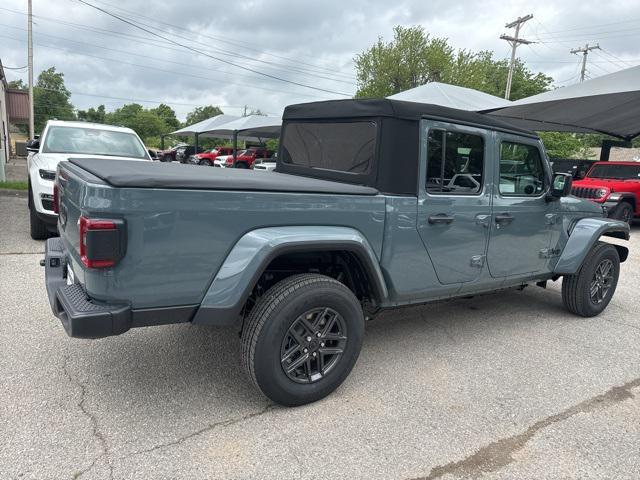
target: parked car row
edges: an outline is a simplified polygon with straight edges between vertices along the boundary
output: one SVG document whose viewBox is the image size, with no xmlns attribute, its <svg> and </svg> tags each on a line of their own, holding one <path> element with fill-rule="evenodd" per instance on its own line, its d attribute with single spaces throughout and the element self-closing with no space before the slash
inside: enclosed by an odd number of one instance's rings
<svg viewBox="0 0 640 480">
<path fill-rule="evenodd" d="M 237 151 L 234 164 L 233 147 L 216 147 L 216 148 L 190 156 L 184 163 L 196 164 L 204 166 L 211 166 L 223 168 L 231 168 L 252 169 L 257 164 L 274 158 L 275 152 L 266 148 L 258 147 L 251 147 Z M 268 163 L 275 163 L 275 159 Z"/>
</svg>

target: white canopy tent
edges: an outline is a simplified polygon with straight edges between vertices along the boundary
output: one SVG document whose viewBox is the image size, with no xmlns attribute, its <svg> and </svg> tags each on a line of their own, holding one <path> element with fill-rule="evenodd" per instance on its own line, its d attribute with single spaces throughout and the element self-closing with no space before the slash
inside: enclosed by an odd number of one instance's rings
<svg viewBox="0 0 640 480">
<path fill-rule="evenodd" d="M 245 117 L 241 117 L 226 123 L 220 124 L 212 129 L 202 133 L 202 136 L 221 138 L 233 138 L 234 162 L 237 154 L 237 139 L 241 139 L 253 141 L 262 141 L 267 138 L 276 138 L 280 136 L 282 121 L 281 117 L 258 115 L 250 115 Z"/>
<path fill-rule="evenodd" d="M 233 115 L 221 114 L 188 126 L 170 133 L 170 135 L 190 135 L 201 134 L 210 130 L 218 126 L 240 118 L 240 117 Z"/>
<path fill-rule="evenodd" d="M 561 88 L 513 102 L 509 105 L 500 109 L 488 108 L 484 110 L 509 122 L 535 130 L 603 133 L 629 141 L 640 134 L 640 65 L 570 86 Z"/>
<path fill-rule="evenodd" d="M 472 89 L 438 82 L 431 82 L 424 85 L 417 87 L 389 96 L 390 99 L 400 100 L 432 104 L 463 110 L 474 111 L 486 110 L 505 107 L 511 104 L 512 102 L 489 94 Z"/>
</svg>

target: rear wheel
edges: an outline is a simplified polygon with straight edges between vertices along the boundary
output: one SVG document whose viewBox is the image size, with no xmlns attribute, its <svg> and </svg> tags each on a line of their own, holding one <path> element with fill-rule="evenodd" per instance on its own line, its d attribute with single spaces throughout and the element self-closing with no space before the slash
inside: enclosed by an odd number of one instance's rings
<svg viewBox="0 0 640 480">
<path fill-rule="evenodd" d="M 248 165 L 246 163 L 242 162 L 238 162 L 235 164 L 235 168 L 246 169 L 248 169 Z"/>
<path fill-rule="evenodd" d="M 612 218 L 626 222 L 631 224 L 633 217 L 633 207 L 630 203 L 626 202 L 622 202 L 612 211 L 611 218 Z"/>
<path fill-rule="evenodd" d="M 204 166 L 211 166 L 211 162 L 209 160 L 205 159 L 201 159 L 198 163 L 199 165 Z"/>
<path fill-rule="evenodd" d="M 242 352 L 244 366 L 249 376 L 264 395 L 281 405 L 296 406 L 316 401 L 333 392 L 346 378 L 355 364 L 361 348 L 364 331 L 364 317 L 359 301 L 346 286 L 329 277 L 316 274 L 303 274 L 292 276 L 276 284 L 260 299 L 247 318 L 242 334 Z"/>
<path fill-rule="evenodd" d="M 563 302 L 568 310 L 580 316 L 589 317 L 600 314 L 607 306 L 615 291 L 618 281 L 620 260 L 616 248 L 610 244 L 598 242 L 587 255 L 580 269 L 576 274 L 563 276 L 562 293 Z"/>
</svg>

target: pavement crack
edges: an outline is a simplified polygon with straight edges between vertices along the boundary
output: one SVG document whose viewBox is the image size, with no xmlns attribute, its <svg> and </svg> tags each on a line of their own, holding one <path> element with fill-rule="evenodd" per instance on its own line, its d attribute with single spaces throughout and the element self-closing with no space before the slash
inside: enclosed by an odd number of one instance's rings
<svg viewBox="0 0 640 480">
<path fill-rule="evenodd" d="M 226 427 L 263 415 L 277 406 L 274 404 L 268 404 L 265 407 L 258 411 L 249 413 L 245 415 L 212 423 L 202 428 L 173 440 L 169 442 L 159 444 L 149 448 L 133 452 L 122 458 L 128 458 L 139 455 L 152 452 L 161 449 L 172 447 L 183 443 L 195 437 L 213 430 L 219 427 Z"/>
<path fill-rule="evenodd" d="M 96 416 L 87 409 L 86 402 L 86 385 L 73 377 L 69 371 L 68 366 L 69 355 L 64 355 L 63 370 L 69 381 L 80 390 L 80 397 L 77 406 L 83 414 L 89 421 L 92 427 L 92 434 L 97 440 L 101 447 L 102 452 L 94 458 L 92 462 L 85 468 L 77 472 L 73 476 L 74 480 L 79 478 L 86 473 L 93 469 L 96 464 L 101 458 L 105 457 L 109 470 L 109 478 L 113 480 L 114 470 L 109 454 L 109 447 L 105 437 L 100 430 Z"/>
<path fill-rule="evenodd" d="M 513 455 L 525 447 L 528 442 L 540 431 L 552 425 L 566 420 L 580 413 L 587 413 L 606 408 L 614 404 L 633 398 L 632 388 L 640 387 L 640 377 L 621 386 L 613 387 L 606 392 L 591 398 L 535 423 L 522 433 L 495 441 L 481 448 L 471 455 L 461 460 L 434 467 L 427 476 L 415 478 L 414 480 L 431 480 L 439 478 L 445 475 L 450 475 L 460 478 L 475 478 L 487 473 L 497 471 L 515 461 Z"/>
</svg>

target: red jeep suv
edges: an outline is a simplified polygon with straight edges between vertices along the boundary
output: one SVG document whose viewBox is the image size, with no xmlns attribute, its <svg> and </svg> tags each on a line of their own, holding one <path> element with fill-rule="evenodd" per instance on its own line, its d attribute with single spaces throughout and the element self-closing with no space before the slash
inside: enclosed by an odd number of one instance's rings
<svg viewBox="0 0 640 480">
<path fill-rule="evenodd" d="M 271 158 L 275 152 L 264 148 L 252 147 L 246 150 L 238 152 L 236 157 L 235 168 L 252 168 L 255 161 L 259 158 Z M 233 158 L 232 156 L 227 159 L 226 164 L 227 168 L 233 166 Z"/>
<path fill-rule="evenodd" d="M 595 163 L 589 170 L 584 178 L 573 182 L 572 193 L 575 196 L 588 199 L 604 206 L 609 217 L 631 223 L 634 217 L 640 217 L 640 162 L 621 162 L 606 161 Z"/>
<path fill-rule="evenodd" d="M 233 155 L 233 147 L 216 147 L 216 148 L 200 153 L 194 156 L 196 161 L 199 165 L 212 166 L 214 165 L 214 161 L 218 156 L 229 155 Z"/>
</svg>

